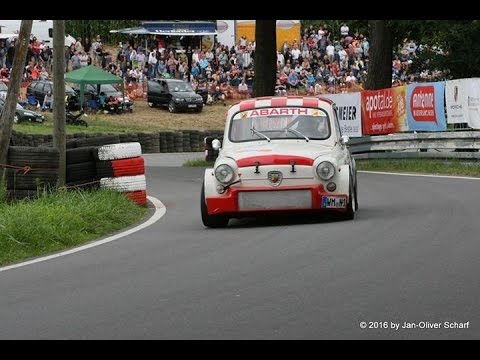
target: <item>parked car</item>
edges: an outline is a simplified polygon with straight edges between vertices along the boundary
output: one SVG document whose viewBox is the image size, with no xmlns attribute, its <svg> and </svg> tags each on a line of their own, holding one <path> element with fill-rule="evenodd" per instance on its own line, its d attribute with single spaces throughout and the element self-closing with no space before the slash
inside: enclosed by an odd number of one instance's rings
<svg viewBox="0 0 480 360">
<path fill-rule="evenodd" d="M 33 95 L 37 100 L 41 106 L 43 105 L 44 97 L 50 90 L 53 95 L 53 81 L 47 80 L 37 80 L 31 82 L 27 89 L 27 96 Z M 76 93 L 72 87 L 65 85 L 65 93 L 68 98 L 68 102 L 67 106 L 68 110 L 80 110 L 80 102 L 78 97 Z"/>
<path fill-rule="evenodd" d="M 148 83 L 147 102 L 150 107 L 161 106 L 167 106 L 169 111 L 173 113 L 182 110 L 192 110 L 196 112 L 201 112 L 204 104 L 202 96 L 196 93 L 193 89 L 190 84 L 182 80 L 172 79 L 157 79 L 153 80 L 149 80 Z"/>
<path fill-rule="evenodd" d="M 24 108 L 19 104 L 17 102 L 14 117 L 14 123 L 18 123 L 24 121 L 42 123 L 46 120 L 45 119 L 44 115 L 38 113 L 33 111 L 28 110 Z M 2 112 L 5 104 L 5 100 L 2 98 L 0 98 L 0 113 Z"/>
<path fill-rule="evenodd" d="M 113 97 L 121 103 L 123 102 L 123 96 L 122 92 L 110 84 L 100 84 L 100 91 L 98 91 L 98 86 L 95 84 L 85 84 L 84 96 L 86 101 L 96 99 L 98 99 L 100 94 L 103 93 L 106 98 L 114 96 Z M 134 102 L 125 94 L 125 110 L 132 112 L 134 108 Z M 80 84 L 74 84 L 73 87 L 74 90 L 79 98 L 80 94 Z"/>
<path fill-rule="evenodd" d="M 201 217 L 204 225 L 208 227 L 223 227 L 228 225 L 229 219 L 261 213 L 290 212 L 308 212 L 319 213 L 327 211 L 340 213 L 345 219 L 353 219 L 358 206 L 357 193 L 357 175 L 355 162 L 347 146 L 349 136 L 342 136 L 333 101 L 327 99 L 311 97 L 266 97 L 243 101 L 228 110 L 222 146 L 219 139 L 213 139 L 212 146 L 215 151 L 222 147 L 212 169 L 206 169 L 201 194 Z"/>
</svg>

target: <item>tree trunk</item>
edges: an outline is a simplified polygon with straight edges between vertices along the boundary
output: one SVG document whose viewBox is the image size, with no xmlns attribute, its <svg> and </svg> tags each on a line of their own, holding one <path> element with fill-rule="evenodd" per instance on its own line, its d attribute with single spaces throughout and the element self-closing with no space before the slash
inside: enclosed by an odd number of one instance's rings
<svg viewBox="0 0 480 360">
<path fill-rule="evenodd" d="M 60 155 L 59 161 L 59 175 L 58 186 L 64 186 L 66 181 L 66 138 L 65 129 L 66 125 L 65 110 L 65 92 L 64 69 L 64 55 L 65 33 L 65 20 L 53 20 L 53 75 L 54 89 L 53 93 L 54 99 L 54 106 L 53 110 L 54 120 L 54 126 L 53 141 L 54 147 L 58 150 Z"/>
<path fill-rule="evenodd" d="M 254 85 L 254 96 L 273 96 L 275 92 L 276 76 L 276 20 L 256 20 L 255 35 L 256 43 L 254 61 L 255 68 Z"/>
<path fill-rule="evenodd" d="M 369 59 L 368 72 L 365 87 L 366 90 L 372 90 L 388 88 L 392 87 L 392 50 L 393 50 L 391 29 L 388 27 L 387 20 L 369 20 L 370 32 L 370 37 L 371 47 L 369 53 Z"/>
<path fill-rule="evenodd" d="M 5 102 L 4 108 L 0 118 L 0 164 L 6 164 L 9 144 L 13 127 L 13 121 L 16 107 L 21 85 L 26 57 L 33 20 L 22 20 L 17 40 L 13 62 L 12 71 L 8 88 L 7 96 Z"/>
</svg>

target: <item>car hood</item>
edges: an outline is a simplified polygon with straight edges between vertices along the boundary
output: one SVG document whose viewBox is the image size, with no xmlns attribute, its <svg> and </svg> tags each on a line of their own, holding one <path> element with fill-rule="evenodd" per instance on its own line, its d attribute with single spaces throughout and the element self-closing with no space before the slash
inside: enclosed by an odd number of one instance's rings
<svg viewBox="0 0 480 360">
<path fill-rule="evenodd" d="M 233 159 L 238 163 L 245 164 L 249 164 L 253 161 L 280 163 L 290 163 L 290 160 L 294 160 L 298 163 L 308 164 L 313 162 L 317 157 L 322 156 L 329 155 L 339 152 L 331 145 L 325 141 L 314 143 L 313 139 L 308 143 L 303 140 L 292 140 L 293 143 L 287 144 L 285 142 L 279 143 L 269 142 L 252 144 L 251 142 L 238 146 L 233 149 L 223 149 L 219 158 L 224 157 L 229 157 Z"/>
<path fill-rule="evenodd" d="M 182 98 L 200 98 L 202 97 L 194 92 L 171 92 L 171 93 L 173 97 Z"/>
</svg>

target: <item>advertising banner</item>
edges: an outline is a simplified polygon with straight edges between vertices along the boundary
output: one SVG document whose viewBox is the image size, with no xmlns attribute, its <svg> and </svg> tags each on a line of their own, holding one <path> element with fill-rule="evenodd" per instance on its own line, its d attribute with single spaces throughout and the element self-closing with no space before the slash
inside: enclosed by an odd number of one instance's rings
<svg viewBox="0 0 480 360">
<path fill-rule="evenodd" d="M 407 114 L 408 130 L 431 131 L 446 131 L 445 105 L 444 100 L 445 82 L 437 82 L 433 83 L 418 83 L 407 85 Z"/>
<path fill-rule="evenodd" d="M 406 85 L 392 88 L 379 90 L 370 90 L 362 91 L 361 95 L 362 117 L 362 129 L 364 135 L 372 135 L 387 134 L 408 130 L 406 119 Z"/>
<path fill-rule="evenodd" d="M 453 124 L 460 123 L 468 123 L 468 119 L 466 99 L 467 98 L 466 89 L 466 81 L 470 79 L 458 79 L 446 81 L 445 93 L 447 116 L 447 123 Z"/>
<path fill-rule="evenodd" d="M 466 79 L 465 85 L 466 89 L 466 104 L 468 123 L 471 128 L 476 129 L 480 129 L 480 78 L 473 78 L 469 79 Z"/>
<path fill-rule="evenodd" d="M 350 137 L 362 137 L 361 112 L 361 92 L 354 92 L 356 93 L 336 94 L 326 94 L 321 96 L 329 99 L 335 102 L 337 115 L 342 135 L 346 135 Z"/>
</svg>

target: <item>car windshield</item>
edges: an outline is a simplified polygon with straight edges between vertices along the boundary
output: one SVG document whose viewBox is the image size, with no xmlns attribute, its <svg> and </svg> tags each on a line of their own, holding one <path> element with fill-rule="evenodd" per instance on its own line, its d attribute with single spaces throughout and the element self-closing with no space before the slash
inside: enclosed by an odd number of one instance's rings
<svg viewBox="0 0 480 360">
<path fill-rule="evenodd" d="M 193 90 L 190 84 L 187 83 L 182 81 L 177 81 L 179 82 L 168 82 L 168 88 L 170 92 L 193 92 Z"/>
<path fill-rule="evenodd" d="M 232 142 L 237 142 L 281 139 L 324 140 L 329 138 L 331 133 L 328 114 L 324 111 L 319 109 L 286 107 L 284 108 L 266 108 L 243 111 L 235 114 L 230 124 L 229 137 Z"/>
</svg>

